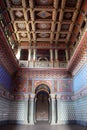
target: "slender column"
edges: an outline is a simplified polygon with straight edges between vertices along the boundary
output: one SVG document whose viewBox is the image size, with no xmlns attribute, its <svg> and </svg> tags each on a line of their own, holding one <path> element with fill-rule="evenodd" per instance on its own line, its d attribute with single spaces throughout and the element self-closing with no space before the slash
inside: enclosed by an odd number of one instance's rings
<svg viewBox="0 0 87 130">
<path fill-rule="evenodd" d="M 28 52 L 28 61 L 31 61 L 31 49 L 29 49 Z"/>
<path fill-rule="evenodd" d="M 56 110 L 57 114 L 56 112 L 57 115 L 57 121 L 55 122 L 59 123 L 59 99 L 60 101 L 59 95 L 56 95 L 57 105 L 57 109 L 56 107 L 57 111 Z"/>
<path fill-rule="evenodd" d="M 36 123 L 36 106 L 37 98 L 34 98 L 34 123 Z"/>
<path fill-rule="evenodd" d="M 18 48 L 18 51 L 16 55 L 17 59 L 20 60 L 21 50 L 21 48 Z"/>
<path fill-rule="evenodd" d="M 58 61 L 58 53 L 56 48 L 55 51 L 55 61 Z"/>
<path fill-rule="evenodd" d="M 36 56 L 36 49 L 34 49 L 33 52 L 33 59 L 35 62 Z"/>
<path fill-rule="evenodd" d="M 30 101 L 29 106 L 30 104 L 29 109 L 29 123 L 30 125 L 34 124 L 34 100 L 35 94 L 30 94 Z"/>
<path fill-rule="evenodd" d="M 24 120 L 24 124 L 28 124 L 28 115 L 29 117 L 28 110 L 28 99 L 25 99 L 25 111 L 24 115 L 25 119 Z"/>
<path fill-rule="evenodd" d="M 65 50 L 66 56 L 66 60 L 68 63 L 68 50 Z"/>
<path fill-rule="evenodd" d="M 50 61 L 53 61 L 53 51 L 54 50 L 50 49 Z"/>
<path fill-rule="evenodd" d="M 51 99 L 49 97 L 48 102 L 49 106 L 48 107 L 48 112 L 49 110 L 48 117 L 49 123 L 51 123 Z"/>
<path fill-rule="evenodd" d="M 56 113 L 55 104 L 55 94 L 51 94 L 50 97 L 51 95 L 51 123 L 52 125 L 55 124 L 56 120 L 56 115 L 55 111 Z"/>
</svg>

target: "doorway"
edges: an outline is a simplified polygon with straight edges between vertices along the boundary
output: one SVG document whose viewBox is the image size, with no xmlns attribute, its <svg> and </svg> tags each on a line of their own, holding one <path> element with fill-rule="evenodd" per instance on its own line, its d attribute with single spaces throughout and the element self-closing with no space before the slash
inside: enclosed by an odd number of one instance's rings
<svg viewBox="0 0 87 130">
<path fill-rule="evenodd" d="M 49 107 L 50 101 L 49 103 L 50 99 L 49 101 L 50 97 L 49 95 L 50 91 L 49 88 L 45 85 L 41 85 L 37 88 L 36 93 L 36 97 L 35 95 L 36 101 L 36 122 L 41 121 L 47 121 L 45 122 L 49 121 Z"/>
<path fill-rule="evenodd" d="M 49 112 L 48 108 L 49 104 L 48 106 L 49 102 L 48 101 L 49 97 L 48 93 L 44 91 L 40 91 L 37 95 L 36 109 L 36 120 L 39 121 L 48 121 L 48 112 L 49 114 L 48 110 Z"/>
</svg>

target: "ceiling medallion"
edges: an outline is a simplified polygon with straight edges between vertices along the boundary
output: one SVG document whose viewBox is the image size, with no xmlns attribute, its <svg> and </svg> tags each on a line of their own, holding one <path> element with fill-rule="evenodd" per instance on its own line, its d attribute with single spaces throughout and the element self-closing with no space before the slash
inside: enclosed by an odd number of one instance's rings
<svg viewBox="0 0 87 130">
<path fill-rule="evenodd" d="M 21 18 L 23 15 L 24 14 L 20 11 L 16 11 L 15 14 L 17 17 Z"/>
<path fill-rule="evenodd" d="M 49 37 L 49 34 L 45 33 L 40 33 L 39 36 L 43 38 L 48 37 Z"/>
<path fill-rule="evenodd" d="M 66 3 L 67 6 L 74 7 L 76 4 L 77 0 L 67 0 Z"/>
<path fill-rule="evenodd" d="M 60 38 L 65 38 L 66 36 L 66 34 L 62 34 L 61 33 Z"/>
<path fill-rule="evenodd" d="M 36 0 L 37 4 L 40 5 L 51 5 L 53 1 L 54 0 Z"/>
<path fill-rule="evenodd" d="M 49 2 L 47 1 L 49 0 L 40 0 L 40 2 L 45 3 Z"/>
<path fill-rule="evenodd" d="M 18 28 L 23 29 L 25 29 L 25 24 L 23 23 L 18 23 Z"/>
<path fill-rule="evenodd" d="M 42 25 L 41 23 L 41 28 L 44 28 L 42 29 L 47 28 L 47 24 L 43 23 Z"/>
<path fill-rule="evenodd" d="M 51 27 L 52 26 L 48 23 L 38 23 L 37 26 L 37 28 L 42 29 L 50 29 Z"/>
<path fill-rule="evenodd" d="M 68 13 L 70 12 L 66 13 L 65 12 L 65 17 L 66 19 L 70 19 L 72 17 L 72 13 Z"/>
<path fill-rule="evenodd" d="M 21 4 L 21 0 L 11 0 L 13 4 L 17 5 Z"/>
<path fill-rule="evenodd" d="M 41 11 L 43 12 L 39 12 L 37 15 L 42 18 L 46 18 L 50 16 L 51 16 L 51 14 L 45 11 Z"/>
<path fill-rule="evenodd" d="M 24 38 L 27 36 L 27 35 L 28 34 L 24 33 L 19 34 Z"/>
<path fill-rule="evenodd" d="M 67 24 L 63 24 L 61 27 L 62 30 L 68 30 L 69 29 L 69 25 Z"/>
</svg>

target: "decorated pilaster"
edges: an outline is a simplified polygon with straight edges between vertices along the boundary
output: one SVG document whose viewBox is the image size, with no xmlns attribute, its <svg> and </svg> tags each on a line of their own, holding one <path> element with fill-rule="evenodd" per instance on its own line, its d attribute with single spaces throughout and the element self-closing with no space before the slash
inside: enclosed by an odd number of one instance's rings
<svg viewBox="0 0 87 130">
<path fill-rule="evenodd" d="M 29 124 L 32 125 L 34 124 L 34 102 L 35 94 L 30 94 L 29 107 Z"/>
<path fill-rule="evenodd" d="M 51 125 L 55 125 L 56 121 L 56 114 L 55 101 L 55 94 L 50 94 L 51 98 Z"/>
</svg>

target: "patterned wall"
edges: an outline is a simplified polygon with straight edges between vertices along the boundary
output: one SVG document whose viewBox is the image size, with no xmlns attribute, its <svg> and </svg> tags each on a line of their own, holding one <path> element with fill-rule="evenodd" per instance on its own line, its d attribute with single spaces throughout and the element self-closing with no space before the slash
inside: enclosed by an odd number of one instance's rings
<svg viewBox="0 0 87 130">
<path fill-rule="evenodd" d="M 61 99 L 58 103 L 58 121 L 59 119 L 58 123 L 61 124 L 66 124 L 73 123 L 76 117 L 75 116 L 74 102 L 70 101 L 71 102 L 62 101 Z"/>
<path fill-rule="evenodd" d="M 74 77 L 73 81 L 74 87 L 73 85 L 74 91 L 74 96 L 72 97 L 74 101 L 75 110 L 76 118 L 76 123 L 78 124 L 87 126 L 87 64 L 85 63 L 79 71 Z"/>
<path fill-rule="evenodd" d="M 80 98 L 76 100 L 75 100 L 74 104 L 75 102 L 75 111 L 76 119 L 76 123 L 82 125 L 87 126 L 87 96 Z M 78 108 L 79 108 L 79 109 L 78 110 Z"/>
<path fill-rule="evenodd" d="M 81 69 L 77 74 L 77 76 L 76 74 L 73 81 L 74 83 L 74 90 L 75 92 L 78 91 L 84 87 L 86 87 L 87 85 L 87 64 L 84 64 L 84 65 Z"/>
<path fill-rule="evenodd" d="M 8 72 L 6 72 L 6 71 L 1 65 L 0 67 L 0 85 L 9 90 L 11 89 L 12 81 L 12 79 Z"/>
<path fill-rule="evenodd" d="M 29 69 L 28 68 L 26 72 L 26 69 L 20 69 L 16 74 L 14 81 L 14 92 L 21 93 L 21 92 L 24 93 L 30 92 L 33 93 L 35 92 L 36 87 L 42 84 L 44 84 L 48 86 L 50 88 L 51 92 L 51 93 L 58 92 L 73 92 L 73 82 L 71 77 L 68 72 L 65 71 L 64 73 L 64 70 L 60 71 L 56 70 L 57 71 L 53 70 L 52 71 L 50 70 L 32 70 L 32 71 Z"/>
<path fill-rule="evenodd" d="M 0 97 L 0 124 L 2 120 L 3 121 L 7 121 L 9 118 L 9 100 L 7 100 L 3 98 Z"/>
</svg>

